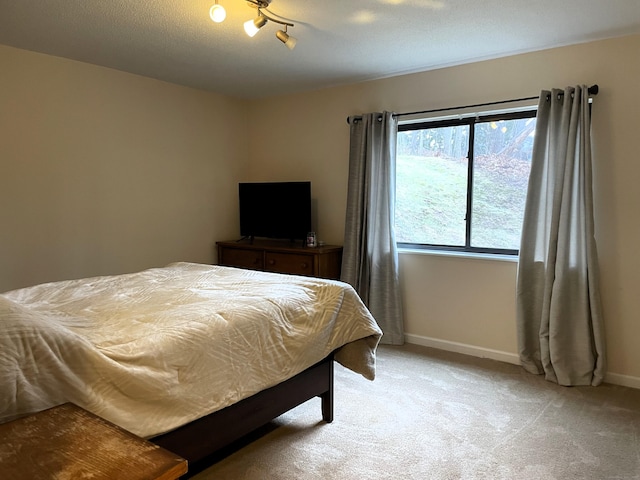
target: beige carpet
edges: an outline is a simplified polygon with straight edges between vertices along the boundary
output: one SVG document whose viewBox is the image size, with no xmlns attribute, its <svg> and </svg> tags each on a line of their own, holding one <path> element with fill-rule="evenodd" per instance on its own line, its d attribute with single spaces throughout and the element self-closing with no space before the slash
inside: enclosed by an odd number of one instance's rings
<svg viewBox="0 0 640 480">
<path fill-rule="evenodd" d="M 377 379 L 371 383 L 336 364 L 335 420 L 331 425 L 321 422 L 319 399 L 313 399 L 277 419 L 261 432 L 262 436 L 193 476 L 195 480 L 290 479 L 541 479 L 640 479 L 640 390 L 605 384 L 599 387 L 561 387 L 525 372 L 518 366 L 410 345 L 399 347 L 381 346 L 378 352 Z"/>
</svg>

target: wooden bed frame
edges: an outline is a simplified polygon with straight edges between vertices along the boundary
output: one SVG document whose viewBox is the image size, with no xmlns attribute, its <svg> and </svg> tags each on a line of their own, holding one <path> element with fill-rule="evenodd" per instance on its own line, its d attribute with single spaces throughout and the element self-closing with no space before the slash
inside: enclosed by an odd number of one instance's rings
<svg viewBox="0 0 640 480">
<path fill-rule="evenodd" d="M 150 441 L 186 459 L 191 464 L 211 456 L 246 435 L 263 426 L 278 416 L 316 396 L 321 397 L 322 419 L 328 423 L 333 422 L 333 371 L 333 353 L 323 360 L 297 375 L 273 387 L 267 389 L 218 411 L 196 420 L 168 433 L 151 438 Z"/>
</svg>

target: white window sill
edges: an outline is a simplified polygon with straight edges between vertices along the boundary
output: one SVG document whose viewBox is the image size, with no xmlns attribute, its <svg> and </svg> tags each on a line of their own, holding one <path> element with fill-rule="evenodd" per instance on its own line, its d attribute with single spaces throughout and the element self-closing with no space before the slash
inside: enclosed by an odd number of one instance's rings
<svg viewBox="0 0 640 480">
<path fill-rule="evenodd" d="M 440 256 L 473 259 L 495 261 L 500 261 L 516 263 L 518 262 L 518 256 L 514 255 L 507 255 L 483 253 L 460 252 L 456 251 L 440 250 L 417 249 L 405 248 L 398 248 L 398 255 L 421 255 Z"/>
</svg>

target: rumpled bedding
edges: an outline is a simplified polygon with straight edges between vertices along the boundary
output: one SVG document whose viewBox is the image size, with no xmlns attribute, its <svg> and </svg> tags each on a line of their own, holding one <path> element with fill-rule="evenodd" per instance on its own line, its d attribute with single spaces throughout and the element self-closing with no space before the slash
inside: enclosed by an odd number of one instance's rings
<svg viewBox="0 0 640 480">
<path fill-rule="evenodd" d="M 70 401 L 146 439 L 166 432 L 286 380 L 336 351 L 335 361 L 371 380 L 375 375 L 375 352 L 382 332 L 354 290 L 347 284 L 337 281 L 190 263 L 177 263 L 130 274 L 47 283 L 0 294 L 0 423 Z"/>
</svg>

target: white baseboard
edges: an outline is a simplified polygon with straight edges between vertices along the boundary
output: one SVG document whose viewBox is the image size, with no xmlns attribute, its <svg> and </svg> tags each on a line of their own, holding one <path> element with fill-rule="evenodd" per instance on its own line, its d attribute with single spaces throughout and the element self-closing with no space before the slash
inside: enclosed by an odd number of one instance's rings
<svg viewBox="0 0 640 480">
<path fill-rule="evenodd" d="M 410 334 L 405 334 L 405 340 L 407 343 L 430 347 L 442 350 L 465 354 L 482 358 L 487 358 L 513 364 L 520 365 L 519 355 L 515 354 L 461 343 Z"/>
<path fill-rule="evenodd" d="M 455 342 L 427 337 L 411 334 L 405 334 L 405 341 L 408 343 L 469 355 L 482 358 L 487 358 L 512 364 L 520 365 L 519 357 L 517 354 L 491 349 Z M 637 377 L 612 373 L 605 374 L 605 382 L 611 384 L 640 389 L 640 377 Z"/>
<path fill-rule="evenodd" d="M 631 376 L 613 373 L 605 373 L 605 382 L 608 383 L 628 387 L 633 388 L 640 389 L 640 378 L 638 377 Z"/>
</svg>

